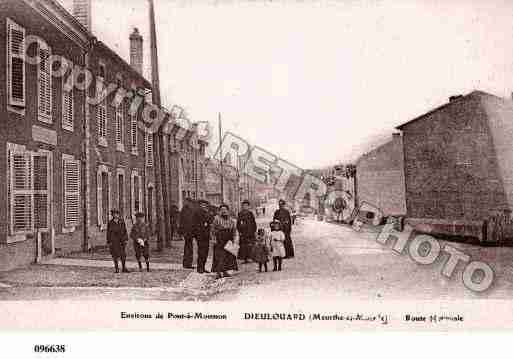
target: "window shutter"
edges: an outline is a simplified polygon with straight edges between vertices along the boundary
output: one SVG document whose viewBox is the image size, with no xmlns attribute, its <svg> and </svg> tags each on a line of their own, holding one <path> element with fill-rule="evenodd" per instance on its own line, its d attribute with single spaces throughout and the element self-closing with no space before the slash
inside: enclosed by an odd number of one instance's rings
<svg viewBox="0 0 513 359">
<path fill-rule="evenodd" d="M 40 121 L 47 122 L 52 122 L 52 80 L 49 57 L 51 53 L 49 48 L 46 48 L 40 45 L 38 47 L 38 53 L 40 60 L 38 71 L 38 112 Z"/>
<path fill-rule="evenodd" d="M 16 234 L 32 232 L 34 228 L 34 209 L 32 191 L 33 186 L 32 169 L 32 160 L 31 155 L 27 152 L 11 151 L 9 158 L 10 160 L 10 173 L 11 179 L 10 184 L 10 196 L 11 222 L 11 233 Z"/>
<path fill-rule="evenodd" d="M 121 103 L 117 106 L 116 111 L 116 143 L 120 143 L 119 144 L 123 143 L 123 103 Z"/>
<path fill-rule="evenodd" d="M 49 182 L 50 174 L 49 157 L 45 154 L 34 154 L 33 158 L 34 176 L 33 182 L 34 196 L 34 217 L 35 227 L 41 231 L 48 231 L 49 229 L 50 208 L 49 197 Z"/>
<path fill-rule="evenodd" d="M 63 162 L 64 184 L 64 227 L 73 227 L 79 225 L 80 211 L 80 163 L 78 160 L 64 159 Z"/>
<path fill-rule="evenodd" d="M 97 112 L 97 119 L 98 125 L 97 123 L 98 129 L 98 136 L 101 137 L 106 138 L 106 101 L 105 99 L 98 105 Z"/>
<path fill-rule="evenodd" d="M 9 19 L 7 19 L 7 35 L 8 33 L 7 49 L 8 65 L 7 63 L 8 100 L 10 105 L 24 107 L 25 105 L 25 29 L 15 23 Z"/>
<path fill-rule="evenodd" d="M 130 116 L 131 128 L 131 144 L 132 148 L 137 148 L 137 118 L 135 114 L 131 114 Z"/>
<path fill-rule="evenodd" d="M 62 127 L 69 130 L 73 131 L 74 127 L 74 103 L 73 84 L 70 86 L 66 86 L 67 81 L 73 81 L 73 74 L 71 72 L 66 79 L 66 81 L 63 77 L 62 97 L 63 95 L 62 102 Z"/>
<path fill-rule="evenodd" d="M 147 133 L 146 136 L 146 165 L 149 167 L 153 166 L 153 136 L 151 133 Z"/>
</svg>

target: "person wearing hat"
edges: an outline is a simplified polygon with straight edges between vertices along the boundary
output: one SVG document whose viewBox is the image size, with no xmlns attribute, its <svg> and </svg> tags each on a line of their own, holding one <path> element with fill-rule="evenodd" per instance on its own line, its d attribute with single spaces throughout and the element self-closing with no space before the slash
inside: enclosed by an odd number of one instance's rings
<svg viewBox="0 0 513 359">
<path fill-rule="evenodd" d="M 131 230 L 130 237 L 132 239 L 136 258 L 139 266 L 139 270 L 142 271 L 141 255 L 143 256 L 146 262 L 146 268 L 149 273 L 150 267 L 149 261 L 150 257 L 150 245 L 149 241 L 150 235 L 150 230 L 147 225 L 144 221 L 144 214 L 140 212 L 135 214 L 136 222 Z"/>
<path fill-rule="evenodd" d="M 279 209 L 276 210 L 273 217 L 273 220 L 278 220 L 281 224 L 281 229 L 285 236 L 285 240 L 284 244 L 285 248 L 285 258 L 294 258 L 294 250 L 293 243 L 291 237 L 291 217 L 290 213 L 286 207 L 286 203 L 283 199 L 279 199 Z"/>
<path fill-rule="evenodd" d="M 193 222 L 198 251 L 197 258 L 197 273 L 209 273 L 205 268 L 205 264 L 208 257 L 209 248 L 210 240 L 210 227 L 212 220 L 212 218 L 209 212 L 209 202 L 205 200 L 198 201 L 199 207 L 197 211 L 195 211 L 194 216 Z"/>
<path fill-rule="evenodd" d="M 108 222 L 107 229 L 107 235 L 106 237 L 110 252 L 114 262 L 115 269 L 115 273 L 119 273 L 119 265 L 118 260 L 121 259 L 122 268 L 122 272 L 126 273 L 128 271 L 126 268 L 126 253 L 125 249 L 128 238 L 126 226 L 117 209 L 111 210 L 112 219 Z"/>
<path fill-rule="evenodd" d="M 192 198 L 186 198 L 184 204 L 180 213 L 180 217 L 179 234 L 183 236 L 184 240 L 183 268 L 187 269 L 193 269 L 193 249 L 194 229 L 194 225 L 193 221 L 195 210 L 193 204 Z"/>
<path fill-rule="evenodd" d="M 242 202 L 242 210 L 239 212 L 237 222 L 237 230 L 239 231 L 240 247 L 238 257 L 240 259 L 247 263 L 250 257 L 251 251 L 251 247 L 255 240 L 255 236 L 257 228 L 255 218 L 253 214 L 250 210 L 250 203 L 247 199 Z"/>
</svg>

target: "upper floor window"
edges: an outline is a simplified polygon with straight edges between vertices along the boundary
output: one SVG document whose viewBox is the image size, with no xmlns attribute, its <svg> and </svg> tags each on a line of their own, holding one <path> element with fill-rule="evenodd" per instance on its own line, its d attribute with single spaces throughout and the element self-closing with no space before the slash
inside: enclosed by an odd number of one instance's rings
<svg viewBox="0 0 513 359">
<path fill-rule="evenodd" d="M 7 73 L 7 86 L 8 102 L 10 106 L 25 107 L 25 29 L 8 18 L 7 21 Z"/>
<path fill-rule="evenodd" d="M 40 121 L 50 123 L 52 122 L 52 80 L 50 59 L 51 49 L 43 42 L 38 43 L 38 54 L 40 62 L 39 63 L 37 75 L 38 81 L 38 116 Z"/>
<path fill-rule="evenodd" d="M 146 136 L 146 164 L 149 168 L 150 167 L 153 165 L 153 136 L 151 133 L 147 133 Z"/>
<path fill-rule="evenodd" d="M 104 63 L 100 62 L 99 65 L 98 75 L 101 79 L 105 79 L 106 77 L 106 65 Z"/>
<path fill-rule="evenodd" d="M 115 114 L 116 122 L 115 120 L 116 128 L 115 136 L 116 140 L 116 146 L 117 150 L 124 151 L 123 139 L 124 123 L 124 103 L 119 103 L 115 110 Z"/>
<path fill-rule="evenodd" d="M 97 107 L 97 124 L 99 143 L 100 145 L 107 146 L 107 139 L 106 141 L 107 133 L 107 108 L 106 99 L 102 99 L 104 100 L 100 102 Z"/>
<path fill-rule="evenodd" d="M 73 79 L 73 75 L 70 71 L 67 76 L 63 77 L 62 98 L 62 127 L 67 130 L 73 131 L 74 125 L 74 108 Z"/>
</svg>

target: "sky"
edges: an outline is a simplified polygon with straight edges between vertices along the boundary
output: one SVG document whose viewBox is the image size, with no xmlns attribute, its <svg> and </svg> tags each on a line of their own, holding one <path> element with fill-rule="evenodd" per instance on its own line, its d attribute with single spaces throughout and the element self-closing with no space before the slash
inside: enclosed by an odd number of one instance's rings
<svg viewBox="0 0 513 359">
<path fill-rule="evenodd" d="M 175 104 L 185 107 L 192 121 L 210 121 L 216 130 L 218 113 L 222 116 L 223 130 L 233 132 L 246 139 L 250 145 L 257 145 L 302 168 L 314 168 L 352 161 L 373 147 L 390 139 L 395 127 L 448 101 L 449 96 L 468 93 L 477 89 L 508 98 L 513 90 L 513 2 L 496 0 L 406 1 L 201 1 L 155 0 L 161 92 L 164 105 L 169 109 Z M 129 34 L 135 25 L 145 39 L 144 75 L 150 80 L 148 2 L 143 0 L 93 0 L 93 33 L 129 62 Z M 72 0 L 60 0 L 66 8 L 71 9 Z M 212 149 L 217 141 L 213 138 Z"/>
</svg>

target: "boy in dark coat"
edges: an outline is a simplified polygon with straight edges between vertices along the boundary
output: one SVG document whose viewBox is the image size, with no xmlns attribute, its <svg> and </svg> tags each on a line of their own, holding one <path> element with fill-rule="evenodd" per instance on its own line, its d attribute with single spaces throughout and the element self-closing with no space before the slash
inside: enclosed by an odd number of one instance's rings
<svg viewBox="0 0 513 359">
<path fill-rule="evenodd" d="M 281 224 L 281 229 L 285 235 L 285 240 L 284 244 L 285 248 L 285 252 L 286 254 L 284 258 L 294 258 L 294 250 L 293 243 L 291 237 L 291 222 L 292 224 L 290 212 L 286 209 L 285 205 L 286 205 L 285 201 L 282 198 L 279 202 L 279 209 L 274 212 L 273 220 L 278 220 Z"/>
<path fill-rule="evenodd" d="M 148 273 L 150 270 L 149 262 L 150 254 L 150 245 L 149 241 L 150 235 L 150 231 L 148 227 L 144 222 L 144 214 L 139 211 L 136 215 L 136 222 L 131 230 L 130 237 L 133 241 L 136 259 L 137 259 L 140 271 L 142 271 L 141 255 L 143 256 L 146 262 L 146 266 Z"/>
<path fill-rule="evenodd" d="M 249 200 L 244 200 L 242 203 L 242 210 L 238 213 L 237 228 L 239 234 L 240 244 L 239 242 L 240 247 L 239 251 L 238 258 L 245 261 L 246 264 L 251 254 L 251 247 L 255 240 L 255 233 L 257 229 L 255 218 L 253 214 L 249 209 L 250 205 Z"/>
<path fill-rule="evenodd" d="M 115 273 L 119 273 L 119 267 L 118 260 L 121 259 L 122 268 L 122 272 L 127 273 L 128 271 L 126 268 L 126 253 L 125 249 L 128 238 L 126 227 L 124 222 L 120 215 L 119 211 L 115 209 L 111 210 L 112 218 L 108 223 L 107 228 L 107 235 L 106 237 L 110 252 L 114 262 L 115 268 Z"/>
</svg>

